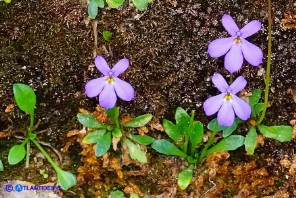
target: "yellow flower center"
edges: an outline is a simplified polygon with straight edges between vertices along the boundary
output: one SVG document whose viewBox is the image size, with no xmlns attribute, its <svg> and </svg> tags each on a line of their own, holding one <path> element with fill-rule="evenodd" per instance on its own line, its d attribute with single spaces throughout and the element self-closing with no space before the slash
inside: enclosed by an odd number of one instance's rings
<svg viewBox="0 0 296 198">
<path fill-rule="evenodd" d="M 240 37 L 236 37 L 234 40 L 235 43 L 241 43 L 242 41 Z"/>
<path fill-rule="evenodd" d="M 114 78 L 112 77 L 107 77 L 106 81 L 109 83 L 113 83 L 114 82 Z"/>
<path fill-rule="evenodd" d="M 226 101 L 232 100 L 232 97 L 230 93 L 226 94 L 225 93 L 224 99 L 228 100 Z"/>
</svg>

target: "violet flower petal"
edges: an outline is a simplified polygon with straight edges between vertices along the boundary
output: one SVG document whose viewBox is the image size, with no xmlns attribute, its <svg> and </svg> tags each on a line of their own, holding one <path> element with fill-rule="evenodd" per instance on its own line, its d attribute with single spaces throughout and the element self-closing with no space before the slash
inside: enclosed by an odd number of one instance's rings
<svg viewBox="0 0 296 198">
<path fill-rule="evenodd" d="M 255 45 L 251 43 L 244 39 L 242 39 L 242 42 L 241 47 L 244 58 L 248 61 L 247 62 L 254 66 L 259 66 L 262 62 L 263 57 L 263 53 L 261 49 Z"/>
<path fill-rule="evenodd" d="M 98 78 L 88 81 L 85 86 L 85 92 L 87 96 L 91 98 L 99 95 L 103 89 L 106 84 L 106 78 L 108 77 L 100 77 L 102 78 Z"/>
<path fill-rule="evenodd" d="M 95 65 L 100 72 L 106 76 L 108 75 L 110 74 L 108 74 L 111 70 L 105 59 L 101 56 L 97 56 L 95 59 Z"/>
<path fill-rule="evenodd" d="M 239 36 L 242 38 L 246 38 L 254 34 L 260 30 L 261 28 L 261 22 L 257 20 L 254 20 L 250 22 L 243 27 L 240 31 L 241 35 Z"/>
<path fill-rule="evenodd" d="M 226 55 L 224 61 L 224 65 L 227 70 L 232 74 L 235 72 L 236 72 L 242 67 L 243 61 L 243 55 L 241 51 L 241 48 L 239 44 L 234 44 L 230 50 Z"/>
<path fill-rule="evenodd" d="M 212 80 L 213 84 L 217 87 L 219 91 L 223 93 L 223 92 L 226 93 L 228 88 L 229 88 L 229 86 L 227 82 L 225 80 L 221 74 L 217 73 L 218 74 L 213 75 Z"/>
<path fill-rule="evenodd" d="M 224 101 L 226 102 L 223 102 L 222 106 L 219 111 L 217 116 L 218 124 L 222 126 L 231 126 L 234 122 L 235 116 L 234 111 L 232 105 L 232 103 L 228 101 Z"/>
<path fill-rule="evenodd" d="M 244 77 L 240 76 L 239 77 L 235 79 L 235 81 L 231 84 L 229 88 L 230 88 L 230 92 L 233 94 L 235 94 L 242 90 L 245 86 L 246 86 L 247 82 Z"/>
<path fill-rule="evenodd" d="M 114 88 L 118 97 L 122 99 L 123 100 L 127 101 L 131 101 L 134 97 L 134 88 L 128 83 L 116 77 L 114 77 Z"/>
<path fill-rule="evenodd" d="M 245 120 L 249 119 L 251 114 L 251 108 L 249 104 L 247 102 L 240 98 L 235 95 L 232 95 L 233 98 L 232 99 L 233 103 L 232 101 L 233 108 L 235 112 L 235 113 L 240 119 Z"/>
<path fill-rule="evenodd" d="M 203 107 L 206 114 L 208 116 L 215 114 L 220 108 L 222 105 L 224 101 L 224 95 L 226 95 L 222 93 L 222 94 L 217 95 L 209 98 L 204 102 Z"/>
<path fill-rule="evenodd" d="M 115 106 L 117 99 L 117 97 L 114 88 L 113 84 L 109 83 L 107 83 L 99 96 L 99 104 L 103 107 L 107 109 L 113 108 Z"/>
<path fill-rule="evenodd" d="M 122 73 L 128 68 L 129 64 L 129 60 L 125 58 L 120 60 L 114 65 L 114 67 L 112 69 L 113 75 L 116 77 Z"/>
<path fill-rule="evenodd" d="M 231 47 L 234 43 L 234 38 L 236 37 L 230 37 L 226 38 L 223 38 L 217 39 L 211 42 L 208 46 L 208 52 L 211 57 L 216 58 L 221 56 L 227 53 Z"/>
<path fill-rule="evenodd" d="M 236 36 L 236 34 L 239 30 L 239 29 L 233 18 L 229 15 L 228 14 L 224 14 L 222 18 L 222 23 L 224 27 L 231 36 Z"/>
</svg>

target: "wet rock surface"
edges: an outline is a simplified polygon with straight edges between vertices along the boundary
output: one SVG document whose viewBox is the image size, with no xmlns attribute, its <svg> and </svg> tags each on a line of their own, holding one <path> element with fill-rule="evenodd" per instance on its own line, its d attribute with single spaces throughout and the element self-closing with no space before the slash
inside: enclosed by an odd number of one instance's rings
<svg viewBox="0 0 296 198">
<path fill-rule="evenodd" d="M 112 67 L 120 58 L 126 57 L 130 59 L 130 68 L 120 77 L 132 84 L 136 91 L 136 98 L 130 103 L 119 101 L 118 103 L 124 114 L 139 115 L 143 113 L 152 113 L 155 117 L 171 119 L 177 107 L 181 106 L 189 111 L 195 110 L 198 119 L 206 123 L 212 118 L 207 118 L 202 109 L 202 104 L 209 96 L 217 94 L 218 90 L 212 86 L 211 77 L 217 71 L 227 77 L 227 72 L 223 67 L 223 58 L 213 59 L 207 53 L 207 45 L 214 39 L 228 36 L 221 23 L 221 18 L 224 13 L 228 13 L 234 17 L 240 28 L 253 19 L 259 19 L 263 25 L 261 31 L 247 39 L 262 48 L 265 55 L 267 54 L 267 1 L 261 1 L 253 0 L 249 1 L 237 0 L 228 1 L 174 0 L 155 0 L 146 12 L 137 12 L 131 4 L 126 3 L 119 10 L 109 9 L 100 10 L 97 20 L 98 41 L 97 54 L 103 55 Z M 38 130 L 46 130 L 40 137 L 58 148 L 64 147 L 65 141 L 65 135 L 69 130 L 80 127 L 75 118 L 79 108 L 94 109 L 98 99 L 88 99 L 84 94 L 84 83 L 101 75 L 93 66 L 93 43 L 94 35 L 92 21 L 88 23 L 85 2 L 79 1 L 63 1 L 23 0 L 6 5 L 1 2 L 0 11 L 0 96 L 1 103 L 0 122 L 0 130 L 9 129 L 13 133 L 25 131 L 29 123 L 28 117 L 16 107 L 9 113 L 4 112 L 9 104 L 14 104 L 12 89 L 12 84 L 18 82 L 27 83 L 35 89 L 37 97 L 36 119 L 41 121 Z M 288 124 L 291 119 L 295 118 L 296 106 L 288 89 L 296 89 L 295 45 L 296 45 L 295 29 L 282 30 L 280 22 L 285 12 L 295 10 L 292 0 L 273 1 L 273 11 L 274 15 L 270 103 L 264 124 Z M 248 81 L 246 91 L 251 91 L 255 88 L 264 88 L 263 73 L 266 66 L 266 57 L 263 63 L 258 69 L 245 63 L 243 67 L 235 76 L 244 75 Z M 270 141 L 258 152 L 263 152 L 280 160 L 285 155 L 293 156 L 295 140 L 285 145 Z M 103 41 L 101 34 L 104 29 L 113 32 L 113 37 L 109 42 Z M 11 139 L 5 143 L 1 143 L 5 151 L 2 158 L 6 158 L 8 149 L 15 140 Z"/>
</svg>

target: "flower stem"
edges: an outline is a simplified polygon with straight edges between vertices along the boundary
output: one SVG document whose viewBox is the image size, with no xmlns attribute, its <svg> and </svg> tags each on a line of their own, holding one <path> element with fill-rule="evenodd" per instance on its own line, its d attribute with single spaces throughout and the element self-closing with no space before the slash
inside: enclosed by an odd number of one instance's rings
<svg viewBox="0 0 296 198">
<path fill-rule="evenodd" d="M 265 78 L 265 85 L 264 102 L 264 108 L 259 119 L 256 124 L 257 125 L 261 124 L 261 123 L 265 117 L 266 112 L 268 103 L 269 89 L 270 78 L 271 62 L 271 56 L 272 38 L 272 13 L 271 4 L 271 0 L 268 0 L 268 49 L 267 62 L 267 66 Z"/>
<path fill-rule="evenodd" d="M 233 75 L 231 73 L 230 76 L 229 84 L 232 84 L 233 80 Z"/>
<path fill-rule="evenodd" d="M 200 162 L 205 158 L 206 154 L 206 152 L 210 146 L 214 143 L 214 139 L 217 133 L 218 133 L 218 129 L 219 125 L 218 126 L 218 122 L 217 120 L 213 131 L 207 143 L 204 148 L 203 148 L 200 156 L 199 157 L 198 162 Z"/>
</svg>

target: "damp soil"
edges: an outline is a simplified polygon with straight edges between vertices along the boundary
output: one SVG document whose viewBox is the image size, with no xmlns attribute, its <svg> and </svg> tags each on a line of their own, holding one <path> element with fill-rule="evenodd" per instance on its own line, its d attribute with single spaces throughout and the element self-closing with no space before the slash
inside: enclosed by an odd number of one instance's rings
<svg viewBox="0 0 296 198">
<path fill-rule="evenodd" d="M 212 118 L 206 117 L 201 107 L 208 96 L 218 94 L 210 79 L 213 74 L 217 72 L 227 76 L 227 71 L 223 68 L 223 58 L 213 59 L 207 53 L 207 46 L 212 39 L 228 36 L 221 24 L 221 18 L 224 13 L 230 13 L 241 27 L 253 19 L 261 20 L 263 26 L 261 31 L 248 39 L 262 48 L 265 55 L 267 54 L 267 1 L 259 0 L 221 0 L 208 1 L 196 0 L 155 0 L 144 13 L 136 11 L 132 4 L 127 2 L 117 10 L 107 8 L 100 10 L 96 20 L 89 20 L 86 11 L 86 1 L 52 0 L 20 0 L 8 4 L 0 3 L 0 130 L 10 135 L 0 140 L 1 156 L 7 171 L 0 173 L 0 180 L 11 180 L 16 178 L 39 183 L 45 181 L 38 173 L 38 167 L 32 162 L 30 170 L 24 170 L 24 163 L 14 166 L 8 166 L 7 161 L 8 150 L 27 129 L 29 118 L 15 106 L 12 90 L 13 83 L 22 82 L 33 87 L 37 95 L 36 119 L 39 123 L 37 131 L 45 131 L 38 135 L 39 139 L 54 146 L 58 150 L 64 147 L 68 139 L 66 135 L 69 130 L 82 128 L 75 119 L 80 107 L 93 112 L 98 102 L 96 98 L 90 99 L 84 95 L 84 86 L 87 81 L 101 75 L 94 67 L 94 54 L 103 55 L 111 66 L 124 56 L 130 60 L 130 68 L 120 77 L 132 84 L 136 91 L 136 98 L 130 102 L 117 102 L 123 114 L 135 116 L 145 113 L 152 113 L 156 119 L 172 119 L 176 108 L 180 106 L 189 111 L 196 110 L 196 118 L 207 124 Z M 280 165 L 280 160 L 287 159 L 292 163 L 295 151 L 295 139 L 288 143 L 281 143 L 271 140 L 265 140 L 264 146 L 259 147 L 254 156 L 246 156 L 242 149 L 231 154 L 230 158 L 224 156 L 217 166 L 222 167 L 227 162 L 228 172 L 221 172 L 219 176 L 211 178 L 203 165 L 199 166 L 191 186 L 185 191 L 178 190 L 176 186 L 176 174 L 187 164 L 179 159 L 163 157 L 148 148 L 152 160 L 146 165 L 152 168 L 145 175 L 127 177 L 137 185 L 143 193 L 147 192 L 156 197 L 230 197 L 239 196 L 241 184 L 251 182 L 236 175 L 236 168 L 253 163 L 257 165 L 246 174 L 252 175 L 254 171 L 265 167 L 267 176 L 275 179 L 268 192 L 260 190 L 264 184 L 251 186 L 248 196 L 269 196 L 285 191 L 291 196 L 296 196 L 293 193 L 295 176 L 288 175 L 287 170 Z M 279 0 L 273 2 L 273 36 L 270 105 L 264 123 L 268 125 L 279 124 L 287 124 L 296 117 L 296 106 L 290 90 L 296 90 L 295 44 L 296 45 L 295 29 L 283 30 L 281 20 L 287 11 L 296 13 L 293 0 Z M 261 67 L 253 67 L 246 63 L 236 76 L 243 75 L 249 81 L 245 91 L 249 92 L 256 88 L 264 88 L 263 74 L 266 63 L 266 57 Z M 63 168 L 75 171 L 81 165 L 80 156 L 81 149 L 77 143 L 73 143 L 68 152 L 63 154 Z M 85 185 L 76 188 L 69 194 L 65 193 L 65 197 L 77 196 L 82 193 L 86 196 L 92 196 L 91 185 Z M 113 33 L 112 39 L 107 42 L 103 40 L 101 34 L 106 29 Z M 200 175 L 204 171 L 208 174 L 202 188 L 198 188 Z M 98 32 L 98 43 L 94 48 L 94 36 Z M 32 148 L 33 157 L 39 153 Z M 241 178 L 236 181 L 229 178 Z M 170 190 L 176 193 L 169 195 Z M 224 186 L 218 185 L 224 182 Z M 21 167 L 23 172 L 18 171 Z"/>
</svg>

